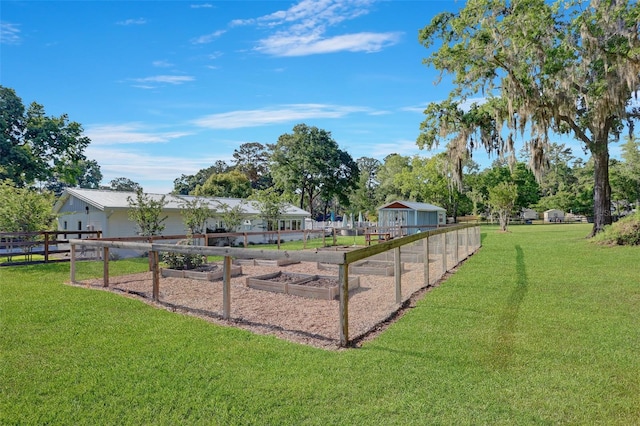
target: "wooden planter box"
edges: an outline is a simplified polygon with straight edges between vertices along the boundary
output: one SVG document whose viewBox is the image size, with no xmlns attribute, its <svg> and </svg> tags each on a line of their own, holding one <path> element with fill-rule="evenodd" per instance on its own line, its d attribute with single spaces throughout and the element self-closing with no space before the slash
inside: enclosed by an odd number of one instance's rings
<svg viewBox="0 0 640 426">
<path fill-rule="evenodd" d="M 356 262 L 350 265 L 350 273 L 356 274 L 369 275 L 373 275 L 394 276 L 394 261 L 367 260 L 363 260 L 365 261 Z M 405 271 L 404 263 L 402 261 L 401 266 L 401 272 Z"/>
<path fill-rule="evenodd" d="M 339 265 L 335 264 L 318 262 L 316 264 L 318 270 L 327 270 L 338 271 L 339 269 Z"/>
<path fill-rule="evenodd" d="M 338 297 L 340 293 L 340 285 L 337 281 L 337 277 L 323 276 L 316 275 L 309 281 L 313 281 L 319 279 L 330 279 L 336 281 L 336 285 L 328 287 L 316 287 L 308 285 L 294 284 L 289 284 L 288 289 L 288 294 L 296 295 L 302 297 L 326 300 L 332 300 Z M 356 289 L 360 287 L 359 282 L 359 277 L 350 277 L 348 281 L 348 291 Z"/>
<path fill-rule="evenodd" d="M 253 277 L 247 277 L 246 284 L 251 288 L 261 290 L 287 294 L 316 299 L 331 300 L 335 298 L 339 295 L 339 284 L 336 277 L 302 274 L 293 274 L 285 273 L 279 272 Z M 336 286 L 320 287 L 304 284 L 321 279 L 336 280 Z M 359 277 L 351 277 L 348 284 L 349 290 L 359 288 Z M 279 281 L 274 279 L 285 276 L 290 279 L 286 281 Z"/>
<path fill-rule="evenodd" d="M 272 279 L 279 277 L 284 273 L 280 271 L 276 272 L 253 277 L 246 277 L 246 285 L 251 288 L 267 291 L 279 293 L 286 293 L 288 283 L 279 281 L 273 281 Z"/>
<path fill-rule="evenodd" d="M 270 260 L 266 259 L 236 259 L 232 262 L 239 265 L 262 266 L 283 266 L 300 263 L 300 261 L 298 261 L 287 259 Z"/>
<path fill-rule="evenodd" d="M 177 270 L 161 268 L 161 273 L 162 277 L 186 278 L 199 280 L 214 281 L 223 278 L 224 272 L 223 268 L 221 267 L 214 271 Z M 240 266 L 232 265 L 231 270 L 231 277 L 242 275 L 242 267 Z"/>
</svg>

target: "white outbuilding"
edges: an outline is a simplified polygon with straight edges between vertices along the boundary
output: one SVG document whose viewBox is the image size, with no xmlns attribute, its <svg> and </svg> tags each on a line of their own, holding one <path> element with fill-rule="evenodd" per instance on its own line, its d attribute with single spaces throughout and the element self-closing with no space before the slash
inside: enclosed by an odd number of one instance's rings
<svg viewBox="0 0 640 426">
<path fill-rule="evenodd" d="M 546 210 L 544 213 L 544 222 L 551 223 L 555 223 L 564 222 L 565 214 L 562 210 L 554 209 L 549 209 L 551 210 Z"/>
</svg>

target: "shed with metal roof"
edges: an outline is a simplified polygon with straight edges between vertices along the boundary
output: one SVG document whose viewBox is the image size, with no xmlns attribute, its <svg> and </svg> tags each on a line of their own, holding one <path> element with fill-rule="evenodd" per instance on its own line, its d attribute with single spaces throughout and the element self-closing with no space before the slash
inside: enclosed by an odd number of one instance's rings
<svg viewBox="0 0 640 426">
<path fill-rule="evenodd" d="M 392 228 L 403 229 L 403 234 L 412 234 L 446 224 L 446 209 L 432 204 L 407 201 L 394 201 L 378 208 L 378 226 L 381 228 Z"/>
</svg>

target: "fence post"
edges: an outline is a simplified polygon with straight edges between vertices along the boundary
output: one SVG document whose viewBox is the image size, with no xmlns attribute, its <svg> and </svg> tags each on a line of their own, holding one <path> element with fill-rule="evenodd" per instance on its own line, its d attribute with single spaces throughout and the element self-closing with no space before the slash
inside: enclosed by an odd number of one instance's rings
<svg viewBox="0 0 640 426">
<path fill-rule="evenodd" d="M 108 287 L 109 285 L 109 247 L 103 247 L 103 287 Z"/>
<path fill-rule="evenodd" d="M 447 231 L 442 234 L 442 270 L 443 276 L 447 271 Z"/>
<path fill-rule="evenodd" d="M 471 252 L 470 239 L 470 233 L 469 231 L 470 227 L 468 227 L 465 229 L 466 233 L 466 242 L 465 240 L 466 246 L 466 257 L 470 257 L 469 256 Z"/>
<path fill-rule="evenodd" d="M 48 263 L 49 259 L 49 234 L 48 232 L 44 232 L 44 259 L 45 263 Z"/>
<path fill-rule="evenodd" d="M 73 243 L 70 247 L 70 279 L 71 283 L 75 283 L 76 282 L 75 278 L 76 274 L 75 255 L 76 247 Z"/>
<path fill-rule="evenodd" d="M 159 267 L 159 253 L 153 250 L 149 252 L 149 261 L 151 266 L 152 274 L 152 300 L 156 302 L 159 301 L 159 282 L 160 278 Z"/>
<path fill-rule="evenodd" d="M 338 279 L 340 283 L 340 290 L 339 294 L 340 300 L 340 346 L 346 347 L 349 343 L 348 320 L 348 303 L 349 299 L 348 288 L 348 264 L 339 264 L 339 275 Z"/>
<path fill-rule="evenodd" d="M 153 271 L 154 270 L 153 261 L 153 257 L 150 250 L 148 257 L 148 264 L 149 271 Z M 153 240 L 150 236 L 147 241 L 148 243 L 153 244 Z"/>
<path fill-rule="evenodd" d="M 401 285 L 402 271 L 401 254 L 401 250 L 399 246 L 394 249 L 394 267 L 395 289 L 395 293 L 396 303 L 401 303 L 402 301 Z"/>
<path fill-rule="evenodd" d="M 223 319 L 227 320 L 230 318 L 231 300 L 231 269 L 232 265 L 230 256 L 225 256 L 223 260 Z"/>
<path fill-rule="evenodd" d="M 429 238 L 427 235 L 427 237 L 423 239 L 423 245 L 424 253 L 423 251 L 424 261 L 424 283 L 427 287 L 430 283 L 429 258 Z"/>
<path fill-rule="evenodd" d="M 459 261 L 459 248 L 460 244 L 459 243 L 459 232 L 457 228 L 455 231 L 455 244 L 454 261 L 454 265 L 458 265 Z"/>
</svg>

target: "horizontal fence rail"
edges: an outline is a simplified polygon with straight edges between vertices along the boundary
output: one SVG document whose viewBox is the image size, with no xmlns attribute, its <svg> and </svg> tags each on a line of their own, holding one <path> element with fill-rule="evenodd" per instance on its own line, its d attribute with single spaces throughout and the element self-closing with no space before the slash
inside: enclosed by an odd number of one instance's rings
<svg viewBox="0 0 640 426">
<path fill-rule="evenodd" d="M 440 277 L 478 250 L 481 245 L 480 225 L 468 223 L 443 227 L 381 242 L 377 244 L 345 251 L 316 249 L 296 251 L 279 250 L 249 249 L 241 247 L 225 247 L 172 244 L 157 242 L 133 241 L 129 239 L 69 239 L 71 250 L 70 281 L 76 283 L 76 259 L 77 247 L 87 247 L 102 251 L 103 271 L 103 287 L 109 287 L 109 249 L 129 249 L 147 252 L 153 281 L 152 300 L 159 302 L 160 274 L 160 254 L 169 252 L 223 257 L 223 308 L 222 317 L 227 320 L 231 318 L 231 304 L 230 295 L 232 259 L 287 260 L 332 265 L 338 270 L 340 314 L 339 313 L 340 346 L 348 346 L 350 342 L 349 333 L 349 269 L 361 261 L 372 261 L 382 256 L 392 265 L 395 285 L 395 304 L 399 307 L 404 296 L 402 291 L 403 257 L 421 259 L 417 261 L 423 265 L 422 276 L 420 286 L 427 287 L 436 282 L 431 276 Z M 439 270 L 433 272 L 430 263 L 437 263 Z M 163 241 L 159 237 L 153 240 Z"/>
<path fill-rule="evenodd" d="M 277 244 L 279 249 L 281 244 L 287 236 L 300 236 L 305 244 L 309 238 L 323 238 L 323 243 L 325 243 L 326 238 L 331 237 L 334 245 L 336 242 L 336 229 L 328 230 L 307 229 L 303 230 L 256 231 L 246 232 L 228 232 L 182 235 L 165 235 L 143 236 L 115 237 L 99 238 L 104 241 L 125 242 L 146 242 L 151 243 L 164 240 L 191 240 L 201 245 L 209 246 L 222 245 L 231 245 L 239 238 L 243 239 L 241 245 L 247 249 L 250 245 L 269 243 Z M 263 237 L 259 244 L 251 240 L 257 237 Z"/>
<path fill-rule="evenodd" d="M 37 232 L 0 232 L 0 258 L 5 260 L 0 262 L 0 266 L 19 265 L 35 263 L 46 263 L 56 261 L 69 261 L 69 257 L 59 256 L 70 252 L 69 237 L 76 237 L 80 239 L 84 236 L 91 238 L 100 238 L 102 231 L 39 231 Z M 14 260 L 19 256 L 23 260 Z"/>
</svg>

